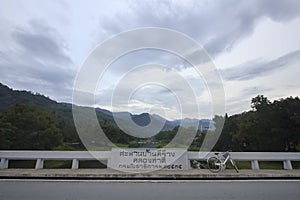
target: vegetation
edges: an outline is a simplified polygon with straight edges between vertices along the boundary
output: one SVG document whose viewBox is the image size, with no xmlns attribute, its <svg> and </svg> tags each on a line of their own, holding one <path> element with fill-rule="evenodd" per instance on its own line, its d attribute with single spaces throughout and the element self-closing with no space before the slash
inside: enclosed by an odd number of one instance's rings
<svg viewBox="0 0 300 200">
<path fill-rule="evenodd" d="M 0 84 L 0 150 L 83 150 L 85 149 L 77 133 L 72 117 L 72 104 L 58 103 L 42 95 L 23 91 L 14 91 L 5 86 Z M 215 121 L 217 130 L 222 129 L 222 133 L 214 149 L 218 151 L 232 150 L 237 151 L 297 151 L 297 141 L 300 141 L 300 99 L 297 97 L 289 97 L 285 99 L 281 99 L 271 102 L 264 95 L 260 95 L 252 99 L 251 104 L 252 109 L 250 111 L 231 116 L 215 116 L 213 120 Z M 96 113 L 100 124 L 107 137 L 118 146 L 123 147 L 163 147 L 172 141 L 172 147 L 185 147 L 191 143 L 189 150 L 197 151 L 201 150 L 204 139 L 207 134 L 214 134 L 212 131 L 206 132 L 197 131 L 195 136 L 191 134 L 191 128 L 176 127 L 172 130 L 164 130 L 150 138 L 142 139 L 128 135 L 118 128 L 109 112 L 101 109 L 96 109 Z M 182 137 L 175 137 L 179 129 L 184 133 Z M 220 125 L 225 120 L 224 128 Z M 96 137 L 90 136 L 91 142 Z"/>
<path fill-rule="evenodd" d="M 215 147 L 216 150 L 222 150 L 231 149 L 235 151 L 297 151 L 297 141 L 300 141 L 300 99 L 297 97 L 290 97 L 283 99 L 276 100 L 272 102 L 262 95 L 259 95 L 251 100 L 251 105 L 252 109 L 251 111 L 229 117 L 225 115 L 225 122 L 223 131 L 219 140 Z"/>
<path fill-rule="evenodd" d="M 62 140 L 62 136 L 59 130 L 56 125 L 56 119 L 54 115 L 48 112 L 43 111 L 38 109 L 34 106 L 30 106 L 22 105 L 17 104 L 10 109 L 6 112 L 1 114 L 0 119 L 0 141 L 1 139 L 0 148 L 3 149 L 51 149 L 61 144 Z"/>
</svg>

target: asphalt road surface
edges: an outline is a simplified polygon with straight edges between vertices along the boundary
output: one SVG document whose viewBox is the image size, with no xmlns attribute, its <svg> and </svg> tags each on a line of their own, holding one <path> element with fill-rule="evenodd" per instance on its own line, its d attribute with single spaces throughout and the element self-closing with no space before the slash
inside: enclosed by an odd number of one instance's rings
<svg viewBox="0 0 300 200">
<path fill-rule="evenodd" d="M 259 200 L 263 199 L 270 200 L 300 200 L 300 180 L 275 180 L 225 181 L 166 181 L 134 181 L 130 182 L 110 181 L 61 181 L 17 180 L 0 180 L 0 199 L 3 200 L 91 200 L 116 200 L 120 199 L 125 200 L 184 200 L 191 200 L 195 199 L 200 200 L 221 200 L 225 199 L 252 200 Z"/>
</svg>

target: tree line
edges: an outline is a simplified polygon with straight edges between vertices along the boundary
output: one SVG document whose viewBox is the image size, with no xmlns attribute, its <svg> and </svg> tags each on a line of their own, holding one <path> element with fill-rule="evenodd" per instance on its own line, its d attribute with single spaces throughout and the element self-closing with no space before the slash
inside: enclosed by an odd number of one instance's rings
<svg viewBox="0 0 300 200">
<path fill-rule="evenodd" d="M 214 150 L 226 150 L 230 149 L 234 151 L 296 151 L 298 150 L 298 141 L 300 141 L 300 99 L 297 97 L 290 97 L 283 99 L 276 100 L 272 102 L 266 97 L 262 95 L 259 95 L 251 99 L 251 109 L 250 111 L 228 117 L 227 115 L 224 116 L 225 122 L 221 136 L 215 146 Z M 216 116 L 214 120 L 217 122 L 220 121 L 221 116 Z M 216 123 L 219 129 L 218 124 Z"/>
<path fill-rule="evenodd" d="M 251 100 L 251 110 L 243 113 L 230 116 L 215 116 L 213 120 L 215 121 L 217 130 L 222 129 L 222 132 L 213 150 L 220 151 L 232 150 L 235 151 L 297 151 L 297 142 L 300 141 L 300 99 L 297 97 L 290 97 L 283 99 L 276 100 L 272 102 L 266 97 L 261 94 Z M 59 116 L 54 111 L 44 110 L 34 105 L 19 104 L 15 104 L 5 111 L 0 112 L 0 150 L 83 150 L 85 149 L 76 131 L 74 123 Z M 186 135 L 181 138 L 177 138 L 178 141 L 174 143 L 174 147 L 181 147 L 181 142 L 194 137 L 189 149 L 196 151 L 200 150 L 204 139 L 207 134 L 214 134 L 210 131 L 197 131 L 195 136 L 190 135 L 190 130 L 177 127 L 169 131 L 163 131 L 150 138 L 142 139 L 131 136 L 125 133 L 116 126 L 99 119 L 99 122 L 104 132 L 109 139 L 118 146 L 127 147 L 163 147 L 175 138 L 179 128 L 181 128 Z M 225 119 L 224 128 L 220 125 Z M 92 140 L 93 136 L 91 136 L 91 142 L 96 142 Z"/>
<path fill-rule="evenodd" d="M 79 144 L 79 139 L 76 133 L 75 127 L 70 124 L 65 123 L 63 120 L 58 120 L 54 112 L 50 112 L 40 109 L 33 105 L 16 104 L 8 110 L 4 112 L 0 113 L 0 149 L 5 150 L 51 150 L 57 148 L 66 148 L 70 149 L 72 146 L 67 147 L 66 145 L 74 143 Z"/>
</svg>

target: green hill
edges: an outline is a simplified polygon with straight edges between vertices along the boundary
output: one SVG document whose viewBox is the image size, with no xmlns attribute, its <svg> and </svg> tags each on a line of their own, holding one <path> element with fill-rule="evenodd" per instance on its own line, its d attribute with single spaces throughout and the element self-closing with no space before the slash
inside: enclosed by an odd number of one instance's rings
<svg viewBox="0 0 300 200">
<path fill-rule="evenodd" d="M 0 83 L 0 112 L 6 111 L 13 106 L 17 104 L 33 105 L 45 111 L 49 112 L 54 113 L 59 120 L 63 120 L 69 123 L 73 123 L 72 108 L 72 104 L 66 103 L 59 103 L 43 95 L 37 93 L 33 93 L 28 91 L 22 91 L 14 90 Z M 109 124 L 114 125 L 113 117 L 108 114 L 104 113 L 104 110 L 100 109 L 95 109 L 100 122 L 104 122 Z"/>
<path fill-rule="evenodd" d="M 0 145 L 0 149 L 49 149 L 58 148 L 67 149 L 78 148 L 82 149 L 83 147 L 79 138 L 73 121 L 72 108 L 72 104 L 64 103 L 59 103 L 43 95 L 26 91 L 20 91 L 14 90 L 0 83 L 0 140 L 4 144 Z M 41 132 L 40 127 L 46 130 L 48 127 L 47 123 L 50 124 L 55 125 L 52 132 L 58 133 L 55 141 L 53 140 L 50 142 L 57 145 L 36 145 L 38 144 L 45 143 L 47 136 L 37 134 Z M 115 125 L 112 116 L 103 112 L 105 110 L 95 109 L 100 123 L 105 124 L 107 127 Z M 35 132 L 38 136 L 34 136 Z M 49 137 L 50 139 L 50 133 L 48 133 Z"/>
</svg>

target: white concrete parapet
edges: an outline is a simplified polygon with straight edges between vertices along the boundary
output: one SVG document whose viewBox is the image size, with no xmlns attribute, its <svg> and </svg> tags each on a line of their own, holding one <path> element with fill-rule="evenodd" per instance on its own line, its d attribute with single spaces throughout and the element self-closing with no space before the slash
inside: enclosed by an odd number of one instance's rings
<svg viewBox="0 0 300 200">
<path fill-rule="evenodd" d="M 109 151 L 97 151 L 93 152 L 93 155 L 87 151 L 0 151 L 0 159 L 1 157 L 0 169 L 8 168 L 9 159 L 10 160 L 36 160 L 35 169 L 42 169 L 44 165 L 44 161 L 47 160 L 72 160 L 72 169 L 78 169 L 79 165 L 79 161 L 88 160 L 108 160 L 110 157 L 111 152 Z"/>
<path fill-rule="evenodd" d="M 92 154 L 87 151 L 0 151 L 0 158 L 1 160 L 0 165 L 0 169 L 4 169 L 9 167 L 9 160 L 36 160 L 35 169 L 42 169 L 44 166 L 44 160 L 72 160 L 72 169 L 79 169 L 79 162 L 83 160 L 101 160 L 108 161 L 111 157 L 111 151 L 94 151 Z M 232 158 L 237 161 L 250 161 L 252 169 L 256 170 L 260 169 L 259 164 L 260 161 L 278 161 L 283 162 L 283 169 L 292 170 L 292 161 L 300 161 L 300 153 L 284 152 L 230 152 Z M 212 152 L 187 152 L 187 160 L 205 160 L 209 157 L 215 154 Z"/>
<path fill-rule="evenodd" d="M 6 158 L 1 158 L 0 169 L 8 168 L 8 159 Z"/>
<path fill-rule="evenodd" d="M 249 161 L 251 162 L 251 166 L 253 170 L 258 170 L 260 169 L 259 165 L 259 161 L 279 161 L 283 162 L 283 168 L 289 170 L 293 170 L 291 161 L 300 161 L 300 153 L 294 152 L 230 152 L 231 157 L 236 161 Z M 190 160 L 195 159 L 204 160 L 211 156 L 213 156 L 213 152 L 207 153 L 209 152 L 190 152 L 189 151 L 188 156 Z"/>
</svg>

